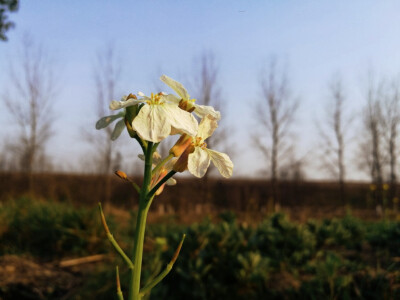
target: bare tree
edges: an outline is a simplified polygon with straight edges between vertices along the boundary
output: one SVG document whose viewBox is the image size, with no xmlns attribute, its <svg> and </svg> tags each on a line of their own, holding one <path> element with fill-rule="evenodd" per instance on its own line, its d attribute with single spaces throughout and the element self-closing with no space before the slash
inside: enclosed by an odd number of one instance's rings
<svg viewBox="0 0 400 300">
<path fill-rule="evenodd" d="M 348 134 L 353 118 L 346 111 L 345 103 L 346 99 L 343 86 L 342 81 L 338 76 L 329 83 L 330 97 L 331 98 L 326 107 L 324 118 L 324 123 L 320 123 L 317 127 L 319 128 L 320 144 L 318 148 L 322 150 L 322 166 L 326 169 L 338 180 L 340 192 L 340 198 L 343 204 L 345 204 L 345 178 L 346 174 L 345 151 L 349 141 L 348 138 Z"/>
<path fill-rule="evenodd" d="M 223 115 L 227 112 L 221 104 L 221 88 L 219 83 L 220 79 L 220 73 L 215 54 L 211 51 L 204 51 L 201 55 L 196 58 L 195 62 L 193 82 L 194 94 L 197 103 L 203 105 L 212 106 Z M 229 147 L 228 133 L 222 120 L 217 129 L 212 136 L 207 139 L 207 144 L 209 148 L 212 148 L 227 152 L 232 156 L 233 155 L 232 151 L 233 147 Z M 205 176 L 206 179 L 212 172 L 208 172 Z"/>
<path fill-rule="evenodd" d="M 0 151 L 0 172 L 11 172 L 19 169 L 19 166 L 18 159 L 14 153 L 13 152 L 13 146 L 9 146 L 13 144 L 11 142 L 7 140 L 6 139 L 1 146 Z"/>
<path fill-rule="evenodd" d="M 382 132 L 384 140 L 385 147 L 385 151 L 387 154 L 387 159 L 389 170 L 390 194 L 390 198 L 393 199 L 396 195 L 397 173 L 397 163 L 398 151 L 397 147 L 398 137 L 398 133 L 400 121 L 400 89 L 398 80 L 393 80 L 390 84 L 385 90 L 387 91 L 384 96 L 384 99 L 382 103 L 382 116 L 381 120 Z"/>
<path fill-rule="evenodd" d="M 22 50 L 20 54 L 20 60 L 16 63 L 12 63 L 10 69 L 10 90 L 6 92 L 3 96 L 5 102 L 6 108 L 10 113 L 18 129 L 17 133 L 8 147 L 16 156 L 19 166 L 19 170 L 27 173 L 29 177 L 29 186 L 31 192 L 33 187 L 33 172 L 38 171 L 43 171 L 48 168 L 49 164 L 45 151 L 46 145 L 52 134 L 52 127 L 54 120 L 53 106 L 56 87 L 55 85 L 54 66 L 47 53 L 28 36 L 24 37 L 22 45 Z"/>
<path fill-rule="evenodd" d="M 107 115 L 110 115 L 109 104 L 112 99 L 115 99 L 117 86 L 121 73 L 121 64 L 116 56 L 114 48 L 108 44 L 104 49 L 98 52 L 93 68 L 93 77 L 96 88 L 96 92 L 93 98 L 96 109 L 96 118 L 99 119 Z M 109 126 L 99 131 L 89 130 L 85 130 L 84 133 L 87 140 L 95 149 L 93 157 L 94 161 L 92 162 L 95 167 L 95 172 L 104 176 L 104 202 L 107 209 L 111 194 L 111 182 L 110 173 L 120 168 L 122 156 L 115 144 L 117 141 L 112 141 L 113 127 Z"/>
<path fill-rule="evenodd" d="M 220 112 L 222 108 L 220 99 L 221 95 L 221 89 L 219 85 L 219 69 L 216 62 L 216 58 L 213 52 L 209 51 L 204 51 L 197 60 L 198 70 L 195 74 L 195 94 L 197 98 L 198 103 L 203 105 L 212 106 Z M 212 136 L 207 140 L 208 144 L 212 143 L 215 144 L 223 142 L 223 139 L 219 138 L 213 138 L 217 141 L 212 141 Z"/>
<path fill-rule="evenodd" d="M 255 117 L 258 122 L 260 131 L 254 133 L 253 138 L 255 145 L 262 153 L 266 158 L 269 163 L 268 167 L 270 172 L 273 207 L 279 206 L 280 202 L 278 190 L 279 170 L 282 163 L 288 158 L 288 153 L 292 152 L 294 146 L 288 138 L 298 106 L 298 102 L 292 97 L 288 79 L 285 72 L 278 72 L 276 62 L 276 60 L 271 60 L 268 70 L 261 75 L 260 85 L 262 93 L 262 97 L 255 106 Z"/>
<path fill-rule="evenodd" d="M 287 158 L 283 165 L 281 164 L 279 172 L 279 179 L 289 181 L 296 182 L 300 182 L 306 180 L 306 175 L 305 168 L 307 164 L 307 154 L 300 158 L 295 152 L 293 146 L 287 153 Z"/>
<path fill-rule="evenodd" d="M 364 130 L 361 136 L 363 137 L 360 143 L 360 167 L 368 171 L 371 178 L 371 183 L 375 185 L 374 196 L 377 205 L 381 207 L 383 198 L 382 193 L 384 158 L 383 139 L 382 126 L 382 110 L 383 88 L 383 82 L 377 83 L 373 80 L 372 74 L 370 74 L 369 79 L 366 96 L 367 102 L 363 112 L 363 124 Z"/>
</svg>

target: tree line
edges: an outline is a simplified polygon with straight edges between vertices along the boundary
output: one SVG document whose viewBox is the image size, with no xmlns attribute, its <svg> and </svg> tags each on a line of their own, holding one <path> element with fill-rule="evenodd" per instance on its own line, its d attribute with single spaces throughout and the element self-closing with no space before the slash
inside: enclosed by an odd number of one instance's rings
<svg viewBox="0 0 400 300">
<path fill-rule="evenodd" d="M 340 198 L 346 205 L 346 177 L 350 168 L 358 168 L 369 175 L 377 205 L 383 206 L 383 190 L 389 190 L 390 199 L 397 197 L 398 141 L 398 133 L 400 120 L 400 78 L 378 78 L 370 71 L 364 94 L 364 103 L 361 111 L 351 111 L 349 105 L 352 100 L 349 96 L 343 79 L 337 75 L 327 84 L 328 97 L 321 99 L 325 105 L 325 109 L 316 124 L 317 143 L 309 154 L 299 156 L 294 137 L 294 128 L 298 126 L 299 107 L 303 104 L 293 89 L 287 70 L 275 59 L 271 59 L 265 68 L 259 72 L 259 94 L 252 104 L 254 108 L 252 119 L 258 126 L 252 126 L 251 140 L 255 149 L 265 157 L 259 165 L 264 175 L 270 179 L 271 196 L 275 206 L 279 206 L 280 198 L 278 185 L 281 180 L 300 180 L 305 178 L 308 164 L 317 162 L 319 168 L 326 171 L 340 185 Z M 0 171 L 26 172 L 31 179 L 36 172 L 55 171 L 46 149 L 54 131 L 55 116 L 53 104 L 57 97 L 56 92 L 58 83 L 52 60 L 44 49 L 27 36 L 23 41 L 20 59 L 11 64 L 6 92 L 2 93 L 2 100 L 13 121 L 15 128 L 9 139 L 4 141 L 0 156 Z M 109 114 L 108 105 L 111 99 L 119 98 L 121 72 L 123 65 L 115 50 L 110 44 L 99 51 L 92 65 L 95 91 L 92 101 L 95 105 L 97 118 Z M 191 74 L 196 74 L 187 80 L 191 82 L 195 97 L 200 104 L 211 105 L 225 113 L 220 102 L 224 95 L 221 85 L 221 74 L 216 55 L 211 51 L 205 51 L 195 59 Z M 124 164 L 123 141 L 112 141 L 112 129 L 101 131 L 84 129 L 82 139 L 93 148 L 90 162 L 86 162 L 92 172 L 102 174 L 110 174 Z M 239 153 L 232 153 L 228 138 L 228 129 L 234 124 L 220 124 L 221 129 L 208 143 L 217 149 L 225 151 L 237 157 Z M 362 126 L 359 133 L 354 136 L 354 125 L 357 119 Z M 110 183 L 108 179 L 104 184 L 106 192 L 105 199 L 109 197 Z M 350 144 L 357 145 L 357 153 L 350 154 Z M 160 148 L 161 152 L 169 150 Z"/>
</svg>

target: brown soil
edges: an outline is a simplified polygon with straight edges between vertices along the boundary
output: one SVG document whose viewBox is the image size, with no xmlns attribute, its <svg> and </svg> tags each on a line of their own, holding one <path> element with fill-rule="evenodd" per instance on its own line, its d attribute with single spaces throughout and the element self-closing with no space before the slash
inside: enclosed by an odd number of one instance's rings
<svg viewBox="0 0 400 300">
<path fill-rule="evenodd" d="M 79 284 L 79 280 L 71 273 L 56 266 L 56 264 L 42 264 L 19 256 L 11 255 L 0 256 L 0 299 L 46 299 L 50 297 L 60 299 L 64 299 L 68 296 L 68 292 L 73 290 Z"/>
</svg>

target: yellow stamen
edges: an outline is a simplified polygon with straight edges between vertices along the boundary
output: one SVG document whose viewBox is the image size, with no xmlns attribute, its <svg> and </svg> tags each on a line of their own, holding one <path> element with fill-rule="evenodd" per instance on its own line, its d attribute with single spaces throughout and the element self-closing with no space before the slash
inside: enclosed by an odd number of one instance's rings
<svg viewBox="0 0 400 300">
<path fill-rule="evenodd" d="M 146 103 L 150 105 L 151 104 L 157 104 L 155 105 L 159 104 L 162 104 L 161 100 L 162 98 L 162 93 L 158 93 L 158 94 L 151 93 L 150 100 L 147 100 Z"/>
</svg>

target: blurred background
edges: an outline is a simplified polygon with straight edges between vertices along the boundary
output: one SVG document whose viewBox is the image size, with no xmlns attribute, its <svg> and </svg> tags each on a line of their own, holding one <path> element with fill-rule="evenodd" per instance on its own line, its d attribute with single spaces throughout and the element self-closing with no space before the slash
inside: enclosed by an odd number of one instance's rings
<svg viewBox="0 0 400 300">
<path fill-rule="evenodd" d="M 118 257 L 110 257 L 111 250 L 99 223 L 96 208 L 99 201 L 103 203 L 112 228 L 125 247 L 129 249 L 137 198 L 132 187 L 113 175 L 115 170 L 123 170 L 137 182 L 141 182 L 143 164 L 137 157 L 141 150 L 125 131 L 115 142 L 110 140 L 113 127 L 97 131 L 94 125 L 99 118 L 115 113 L 107 108 L 110 102 L 130 93 L 173 92 L 158 79 L 164 73 L 183 84 L 197 103 L 216 107 L 223 114 L 217 131 L 207 142 L 208 147 L 229 154 L 235 166 L 232 179 L 224 180 L 213 166 L 201 181 L 185 173 L 177 175 L 178 185 L 165 189 L 151 207 L 146 245 L 148 251 L 146 280 L 157 274 L 168 261 L 183 232 L 188 234 L 176 271 L 149 296 L 153 299 L 220 299 L 301 298 L 326 299 L 393 299 L 399 296 L 400 229 L 398 214 L 399 193 L 400 57 L 400 3 L 396 1 L 337 1 L 329 3 L 318 1 L 188 1 L 32 1 L 2 0 L 0 4 L 0 97 L 2 105 L 0 118 L 0 275 L 0 299 L 111 299 L 114 294 L 113 268 Z M 172 136 L 159 145 L 160 154 L 166 154 L 177 138 Z"/>
</svg>

